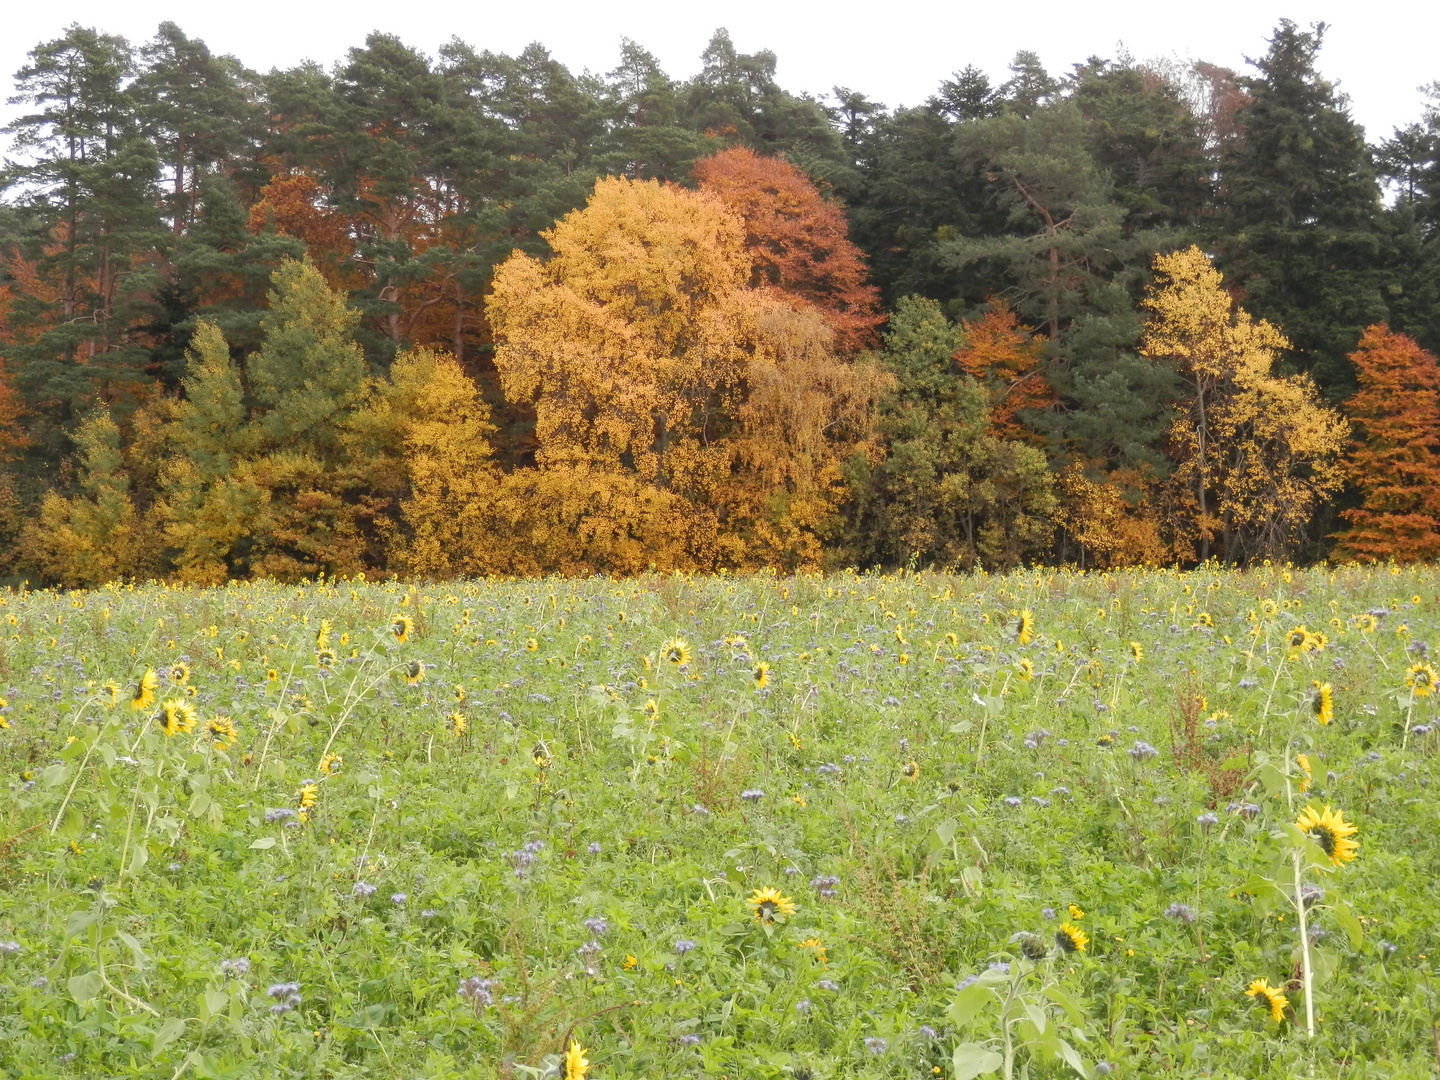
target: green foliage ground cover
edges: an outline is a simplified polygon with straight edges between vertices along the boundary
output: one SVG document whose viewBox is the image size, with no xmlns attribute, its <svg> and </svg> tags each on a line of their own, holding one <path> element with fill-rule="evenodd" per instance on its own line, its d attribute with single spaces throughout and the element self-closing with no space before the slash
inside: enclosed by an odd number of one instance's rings
<svg viewBox="0 0 1440 1080">
<path fill-rule="evenodd" d="M 1436 834 L 1434 697 L 1414 691 L 1440 629 L 1440 576 L 1433 570 L 1263 570 L 1248 572 L 777 577 L 448 583 L 431 587 L 347 582 L 176 590 L 157 586 L 4 596 L 0 749 L 0 1073 L 23 1077 L 551 1077 L 570 1038 L 587 1046 L 592 1077 L 966 1077 L 1001 1064 L 1008 1030 L 1016 1076 L 1417 1077 L 1434 1075 Z M 1358 825 L 1359 858 L 1338 869 L 1288 824 L 1309 799 Z M 1316 1039 L 1306 1040 L 1291 853 L 1313 895 Z M 793 900 L 795 914 L 764 925 L 745 900 L 771 886 Z M 1280 1024 L 1245 990 L 1260 977 L 1290 1000 Z M 165 701 L 194 704 L 196 729 L 165 735 Z M 239 736 L 224 750 L 205 735 L 215 717 L 230 717 Z M 130 706 L 147 666 L 161 675 L 153 705 Z M 1055 945 L 1062 922 L 1089 938 L 1082 953 Z M 1318 722 L 1320 686 L 1333 687 L 1334 721 Z M 1033 640 L 1015 640 L 1023 611 L 1033 613 Z M 1287 648 L 1297 626 L 1327 639 Z M 1300 794 L 1302 753 L 1314 786 Z"/>
</svg>

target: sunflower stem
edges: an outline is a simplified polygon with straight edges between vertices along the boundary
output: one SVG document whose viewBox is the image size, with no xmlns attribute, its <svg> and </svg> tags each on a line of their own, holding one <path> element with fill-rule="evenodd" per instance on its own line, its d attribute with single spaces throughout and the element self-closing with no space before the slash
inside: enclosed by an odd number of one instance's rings
<svg viewBox="0 0 1440 1080">
<path fill-rule="evenodd" d="M 1296 850 L 1292 855 L 1292 861 L 1294 872 L 1294 901 L 1297 912 L 1297 923 L 1300 942 L 1302 962 L 1302 983 L 1305 1005 L 1307 1037 L 1313 1039 L 1315 1032 L 1314 1022 L 1312 969 L 1305 900 L 1304 902 L 1300 851 Z"/>
</svg>

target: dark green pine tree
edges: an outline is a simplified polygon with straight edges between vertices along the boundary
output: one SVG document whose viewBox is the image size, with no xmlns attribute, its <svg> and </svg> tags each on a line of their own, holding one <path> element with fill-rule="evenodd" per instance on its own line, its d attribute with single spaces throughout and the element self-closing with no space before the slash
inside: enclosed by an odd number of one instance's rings
<svg viewBox="0 0 1440 1080">
<path fill-rule="evenodd" d="M 1238 134 L 1222 160 L 1215 244 L 1218 264 L 1233 287 L 1242 290 L 1246 310 L 1279 326 L 1293 342 L 1295 361 L 1331 395 L 1343 396 L 1354 387 L 1353 373 L 1347 359 L 1365 326 L 1386 320 L 1389 314 L 1382 292 L 1379 187 L 1361 127 L 1349 116 L 1346 99 L 1315 68 L 1325 29 L 1322 23 L 1305 32 L 1286 19 L 1276 29 L 1266 56 L 1251 62 L 1258 72 L 1239 81 L 1250 99 L 1237 114 Z"/>
<path fill-rule="evenodd" d="M 162 283 L 148 257 L 164 232 L 157 209 L 156 186 L 159 164 L 153 145 L 143 136 L 135 99 L 126 86 L 135 72 L 133 52 L 126 40 L 75 25 L 58 39 L 38 45 L 16 77 L 16 103 L 26 109 L 7 130 L 25 163 L 9 165 L 0 181 L 0 192 L 12 192 L 22 211 L 24 241 L 21 253 L 31 261 L 48 295 L 20 295 L 11 314 L 25 344 L 14 347 L 6 358 L 20 388 L 32 406 L 61 423 L 98 392 L 122 396 L 126 387 L 146 379 L 150 355 L 134 329 L 155 320 L 155 294 Z"/>
<path fill-rule="evenodd" d="M 1427 103 L 1422 121 L 1405 126 L 1377 148 L 1376 157 L 1380 172 L 1395 198 L 1384 214 L 1384 287 L 1391 329 L 1409 334 L 1430 353 L 1440 352 L 1440 82 L 1425 88 Z"/>
</svg>

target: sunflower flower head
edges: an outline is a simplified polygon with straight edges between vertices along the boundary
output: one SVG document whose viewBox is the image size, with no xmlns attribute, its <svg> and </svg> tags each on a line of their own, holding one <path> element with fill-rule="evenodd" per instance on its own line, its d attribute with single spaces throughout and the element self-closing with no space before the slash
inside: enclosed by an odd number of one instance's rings
<svg viewBox="0 0 1440 1080">
<path fill-rule="evenodd" d="M 796 944 L 796 948 L 812 950 L 815 960 L 823 967 L 827 967 L 826 948 L 818 938 L 810 937 L 801 942 Z"/>
<path fill-rule="evenodd" d="M 446 722 L 447 729 L 454 737 L 460 737 L 464 735 L 467 729 L 468 723 L 467 716 L 462 712 L 457 710 L 449 713 Z"/>
<path fill-rule="evenodd" d="M 562 1064 L 563 1068 L 561 1080 L 584 1080 L 587 1075 L 590 1063 L 585 1056 L 587 1050 L 578 1041 L 572 1040 L 564 1056 Z"/>
<path fill-rule="evenodd" d="M 155 698 L 155 692 L 159 685 L 159 679 L 157 673 L 151 668 L 147 667 L 132 691 L 131 704 L 132 709 L 136 711 L 144 711 L 154 704 Z"/>
<path fill-rule="evenodd" d="M 326 650 L 329 646 L 330 635 L 333 627 L 331 620 L 326 619 L 322 619 L 316 634 L 315 645 L 317 652 Z"/>
<path fill-rule="evenodd" d="M 901 769 L 901 774 L 904 779 L 912 782 L 918 779 L 921 773 L 921 769 L 917 762 L 911 761 L 904 764 Z"/>
<path fill-rule="evenodd" d="M 1245 993 L 1268 1008 L 1272 1020 L 1276 1023 L 1282 1022 L 1285 1010 L 1289 1005 L 1288 999 L 1278 987 L 1271 987 L 1266 978 L 1259 978 L 1252 981 Z"/>
<path fill-rule="evenodd" d="M 1312 769 L 1308 755 L 1304 754 L 1300 754 L 1296 756 L 1295 761 L 1301 772 L 1299 790 L 1303 793 L 1310 789 L 1312 781 Z"/>
<path fill-rule="evenodd" d="M 1065 922 L 1060 925 L 1055 935 L 1056 944 L 1064 953 L 1071 954 L 1085 951 L 1090 940 L 1087 934 L 1078 926 L 1070 922 Z"/>
<path fill-rule="evenodd" d="M 1358 842 L 1352 838 L 1358 833 L 1357 827 L 1343 819 L 1343 813 L 1327 807 L 1318 812 L 1314 807 L 1307 806 L 1299 815 L 1294 824 L 1297 829 L 1315 841 L 1329 859 L 1332 866 L 1339 867 L 1353 860 L 1358 853 Z"/>
<path fill-rule="evenodd" d="M 1023 609 L 1019 613 L 1013 632 L 1014 641 L 1020 645 L 1028 645 L 1034 636 L 1034 617 L 1030 609 Z"/>
<path fill-rule="evenodd" d="M 1136 641 L 1129 641 L 1129 647 L 1132 655 L 1132 659 L 1136 662 L 1140 661 L 1143 657 L 1143 649 L 1140 643 Z"/>
<path fill-rule="evenodd" d="M 222 750 L 237 740 L 236 727 L 229 716 L 220 715 L 207 720 L 202 729 L 204 737 Z"/>
<path fill-rule="evenodd" d="M 755 888 L 746 902 L 751 908 L 756 920 L 766 926 L 773 924 L 776 918 L 787 918 L 795 914 L 797 909 L 791 898 L 784 896 L 776 887 Z"/>
<path fill-rule="evenodd" d="M 183 662 L 179 662 L 169 667 L 166 673 L 168 681 L 175 685 L 183 686 L 189 681 L 191 674 L 189 666 Z"/>
<path fill-rule="evenodd" d="M 1413 665 L 1406 670 L 1406 684 L 1415 697 L 1427 697 L 1436 690 L 1437 673 L 1431 665 L 1421 662 Z"/>
<path fill-rule="evenodd" d="M 1328 725 L 1333 718 L 1333 690 L 1331 684 L 1314 681 L 1310 702 L 1311 711 L 1318 723 L 1322 725 Z"/>
<path fill-rule="evenodd" d="M 660 650 L 660 655 L 662 659 L 674 666 L 683 666 L 689 664 L 691 659 L 691 653 L 687 642 L 681 638 L 675 637 L 663 643 Z"/>
<path fill-rule="evenodd" d="M 424 679 L 425 666 L 422 661 L 412 659 L 406 662 L 402 669 L 404 678 L 407 685 L 416 685 Z"/>
<path fill-rule="evenodd" d="M 299 793 L 299 806 L 302 811 L 310 811 L 318 802 L 318 784 L 313 781 L 302 784 Z"/>
<path fill-rule="evenodd" d="M 765 662 L 757 663 L 752 671 L 754 686 L 757 691 L 765 689 L 769 685 L 770 679 L 770 665 Z"/>
<path fill-rule="evenodd" d="M 182 698 L 170 698 L 161 704 L 161 730 L 168 737 L 194 730 L 197 720 L 197 713 L 193 704 Z"/>
<path fill-rule="evenodd" d="M 408 616 L 401 614 L 393 617 L 390 626 L 390 632 L 399 644 L 404 644 L 414 632 L 414 623 Z"/>
</svg>

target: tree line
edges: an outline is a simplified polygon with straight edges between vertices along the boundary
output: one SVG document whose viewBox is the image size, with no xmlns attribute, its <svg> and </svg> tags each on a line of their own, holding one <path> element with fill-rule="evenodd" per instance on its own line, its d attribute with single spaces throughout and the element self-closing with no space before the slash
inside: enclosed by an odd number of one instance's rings
<svg viewBox="0 0 1440 1080">
<path fill-rule="evenodd" d="M 74 586 L 153 576 L 196 582 L 376 572 L 429 576 L 918 565 L 997 569 L 1046 560 L 1098 567 L 1265 559 L 1413 559 L 1440 555 L 1440 83 L 1422 96 L 1417 122 L 1372 145 L 1317 64 L 1325 29 L 1283 22 L 1245 75 L 1213 65 L 1091 59 L 1058 76 L 1022 51 L 999 86 L 971 67 L 953 74 L 922 106 L 890 110 L 843 86 L 818 99 L 779 88 L 773 53 L 741 54 L 717 31 L 693 80 L 679 82 L 628 40 L 613 73 L 574 75 L 537 45 L 512 58 L 451 41 L 433 58 L 379 33 L 330 71 L 313 64 L 259 75 L 167 23 L 143 46 L 79 26 L 35 48 L 15 79 L 13 153 L 0 179 L 0 572 Z"/>
</svg>

